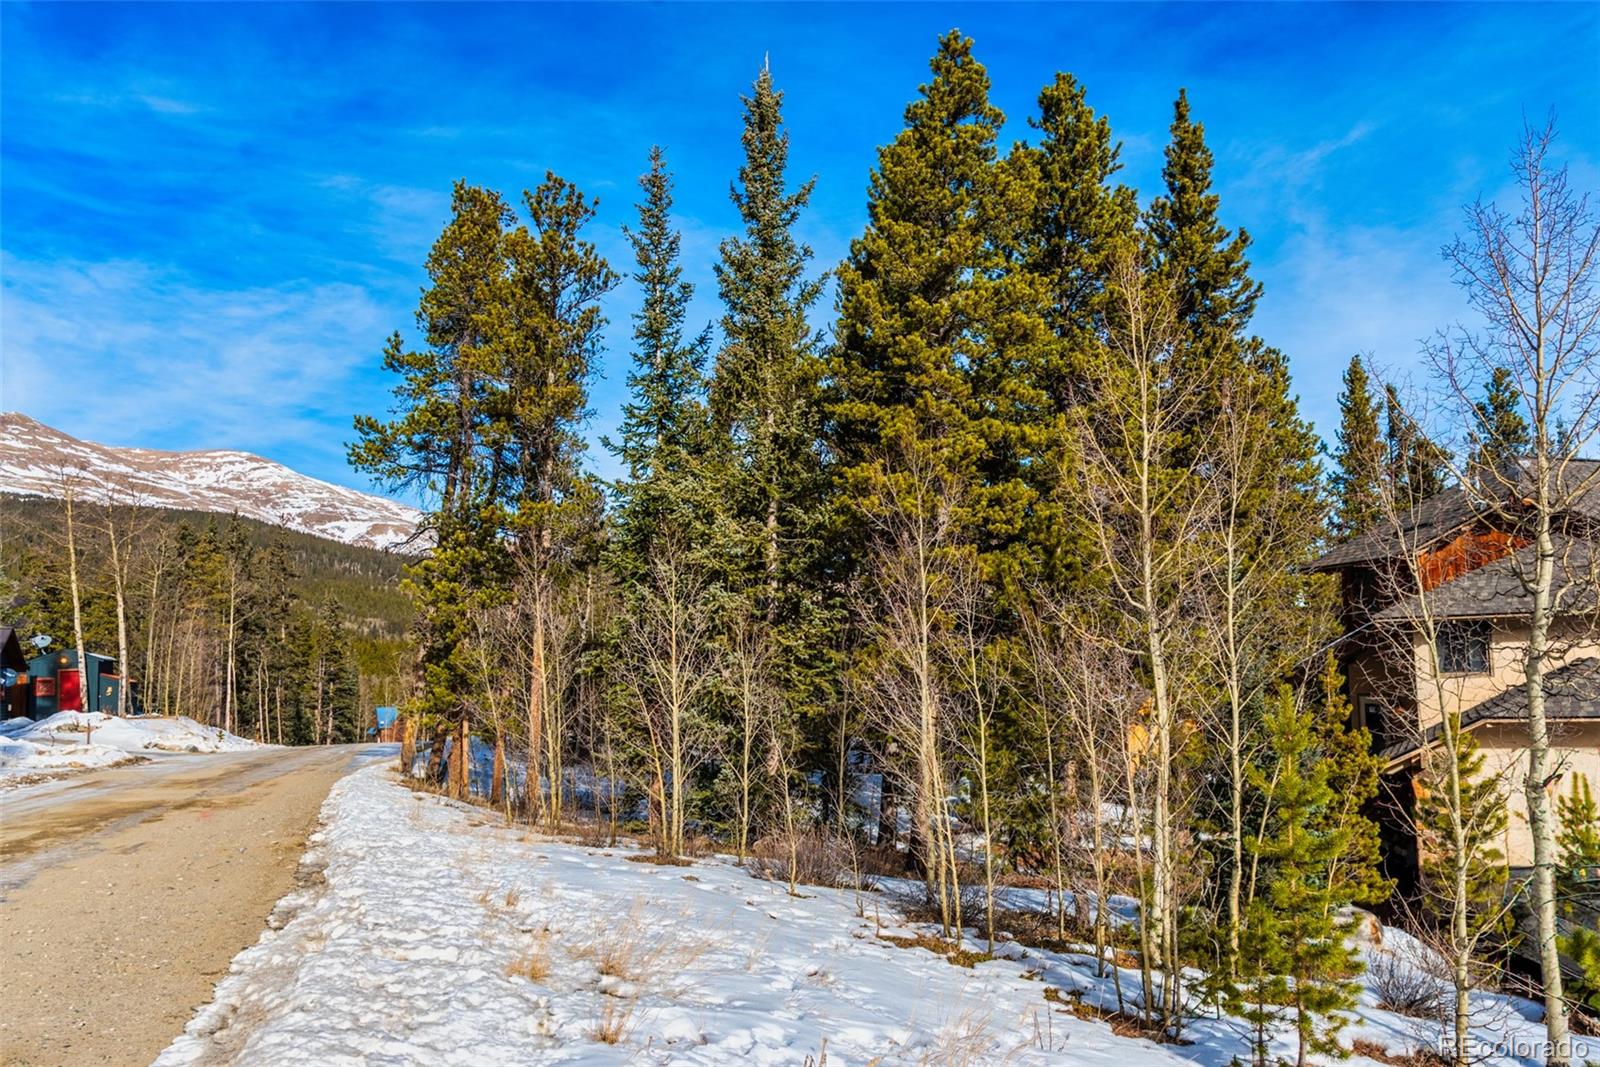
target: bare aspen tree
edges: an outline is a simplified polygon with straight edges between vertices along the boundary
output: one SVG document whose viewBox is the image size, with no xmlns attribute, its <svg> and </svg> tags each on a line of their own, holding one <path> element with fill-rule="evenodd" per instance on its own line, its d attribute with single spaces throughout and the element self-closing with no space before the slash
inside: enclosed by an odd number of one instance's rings
<svg viewBox="0 0 1600 1067">
<path fill-rule="evenodd" d="M 1441 662 L 1441 618 L 1435 607 L 1426 556 L 1436 529 L 1419 521 L 1418 506 L 1392 478 L 1379 484 L 1383 532 L 1391 542 L 1390 560 L 1379 579 L 1381 601 L 1390 605 L 1377 620 L 1368 620 L 1364 639 L 1389 665 L 1389 679 L 1401 690 L 1388 695 L 1390 708 L 1408 698 L 1397 680 L 1402 674 L 1415 679 L 1411 699 L 1440 709 L 1440 721 L 1429 728 L 1416 714 L 1403 724 L 1386 711 L 1385 737 L 1417 745 L 1421 780 L 1433 818 L 1412 817 L 1421 865 L 1438 868 L 1435 876 L 1422 878 L 1423 916 L 1443 916 L 1443 923 L 1433 922 L 1428 941 L 1449 969 L 1451 985 L 1449 1046 L 1452 1067 L 1467 1067 L 1475 1057 L 1470 994 L 1481 986 L 1485 970 L 1479 964 L 1480 951 L 1516 898 L 1503 892 L 1503 877 L 1489 902 L 1478 884 L 1487 871 L 1504 868 L 1495 843 L 1504 820 L 1503 777 L 1472 781 L 1469 740 L 1462 717 L 1461 682 Z M 1487 791 L 1497 796 L 1492 800 L 1479 799 Z"/>
<path fill-rule="evenodd" d="M 647 580 L 627 617 L 619 661 L 622 679 L 629 692 L 639 727 L 633 737 L 647 768 L 647 790 L 659 816 L 657 848 L 662 859 L 678 860 L 684 852 L 688 780 L 713 753 L 714 736 L 703 705 L 717 669 L 711 609 L 703 581 L 682 551 L 668 541 L 654 551 Z"/>
<path fill-rule="evenodd" d="M 73 636 L 81 694 L 87 677 L 87 660 L 82 618 L 82 590 L 79 566 L 78 528 L 76 509 L 81 473 L 63 468 L 59 473 L 64 504 L 65 544 L 68 560 L 69 591 L 73 621 Z M 87 719 L 87 740 L 92 742 L 93 722 Z"/>
<path fill-rule="evenodd" d="M 927 892 L 939 911 L 944 934 L 960 937 L 960 886 L 948 803 L 951 782 L 948 764 L 951 692 L 942 660 L 953 607 L 953 571 L 959 567 L 958 491 L 941 476 L 925 445 L 913 443 L 895 457 L 893 474 L 884 480 L 883 504 L 874 518 L 874 532 L 856 612 L 870 648 L 871 661 L 861 674 L 863 703 L 900 757 L 887 761 L 886 774 L 898 778 L 901 795 L 910 797 L 914 832 L 913 858 L 920 861 Z"/>
<path fill-rule="evenodd" d="M 1600 436 L 1600 292 L 1596 289 L 1600 228 L 1587 194 L 1573 188 L 1567 170 L 1549 158 L 1557 134 L 1554 123 L 1526 128 L 1511 161 L 1521 200 L 1512 213 L 1480 200 L 1466 210 L 1466 231 L 1443 251 L 1479 320 L 1476 329 L 1463 326 L 1443 333 L 1429 349 L 1431 363 L 1452 407 L 1479 440 L 1488 440 L 1494 429 L 1475 400 L 1477 388 L 1497 370 L 1506 372 L 1530 438 L 1521 456 L 1502 467 L 1457 461 L 1453 471 L 1476 506 L 1528 546 L 1513 557 L 1518 578 L 1530 602 L 1524 663 L 1528 718 L 1528 752 L 1524 788 L 1533 847 L 1531 901 L 1543 987 L 1550 1065 L 1566 1065 L 1571 1046 L 1558 949 L 1555 889 L 1556 831 L 1548 789 L 1560 770 L 1551 763 L 1551 727 L 1546 714 L 1546 676 L 1562 655 L 1555 620 L 1574 596 L 1595 594 L 1590 544 L 1568 536 L 1567 523 L 1574 513 L 1594 514 L 1600 491 L 1600 464 L 1584 460 Z"/>
<path fill-rule="evenodd" d="M 128 588 L 132 581 L 133 553 L 135 543 L 142 541 L 146 526 L 139 501 L 136 497 L 122 500 L 117 492 L 111 490 L 103 500 L 102 525 L 109 553 L 118 635 L 118 665 L 122 680 L 118 693 L 117 715 L 126 716 L 130 706 L 132 644 L 130 640 L 130 609 Z M 160 572 L 158 566 L 152 569 L 158 577 Z"/>
<path fill-rule="evenodd" d="M 1316 625 L 1315 613 L 1301 610 L 1286 579 L 1298 547 L 1311 543 L 1322 516 L 1286 484 L 1289 478 L 1266 430 L 1267 416 L 1246 379 L 1225 387 L 1209 450 L 1210 484 L 1214 494 L 1214 520 L 1204 539 L 1210 557 L 1203 561 L 1200 606 L 1213 662 L 1211 670 L 1225 700 L 1202 720 L 1222 761 L 1227 793 L 1225 816 L 1230 859 L 1225 902 L 1228 968 L 1235 974 L 1243 912 L 1246 828 L 1244 824 L 1247 769 L 1262 745 L 1258 727 L 1263 700 L 1290 661 L 1302 658 L 1329 635 L 1308 629 Z"/>
<path fill-rule="evenodd" d="M 1161 1019 L 1169 1029 L 1179 1025 L 1179 794 L 1175 779 L 1183 689 L 1192 680 L 1194 643 L 1181 637 L 1194 623 L 1190 594 L 1202 567 L 1201 538 L 1215 521 L 1215 495 L 1199 476 L 1192 455 L 1187 467 L 1178 463 L 1180 435 L 1208 383 L 1205 368 L 1178 368 L 1174 355 L 1178 338 L 1171 296 L 1157 279 L 1146 273 L 1131 250 L 1123 252 L 1113 267 L 1103 345 L 1089 365 L 1085 402 L 1075 410 L 1084 459 L 1082 496 L 1103 573 L 1126 624 L 1122 642 L 1142 663 L 1149 677 L 1150 789 L 1150 906 L 1147 920 L 1157 967 L 1163 972 Z"/>
<path fill-rule="evenodd" d="M 982 837 L 985 905 L 985 934 L 990 953 L 995 941 L 995 826 L 990 796 L 993 755 L 993 726 L 1001 689 L 1002 670 L 991 640 L 993 627 L 984 610 L 983 591 L 975 559 L 963 556 L 950 573 L 953 626 L 945 644 L 945 657 L 959 692 L 957 744 L 964 756 L 975 792 L 972 805 L 977 828 Z"/>
<path fill-rule="evenodd" d="M 735 736 L 736 758 L 732 767 L 735 786 L 736 855 L 741 863 L 747 859 L 760 779 L 773 763 L 786 768 L 786 762 L 778 757 L 783 745 L 777 726 L 778 695 L 771 685 L 772 647 L 762 620 L 741 604 L 729 626 L 721 668 L 723 682 L 733 702 L 737 725 Z M 764 739 L 770 743 L 766 754 L 759 749 Z"/>
<path fill-rule="evenodd" d="M 1042 755 L 1042 783 L 1050 860 L 1052 912 L 1057 940 L 1066 939 L 1066 820 L 1062 769 L 1065 732 L 1062 713 L 1056 702 L 1060 694 L 1052 687 L 1049 668 L 1042 668 L 1038 659 L 1042 652 L 1040 634 L 1030 633 L 1035 661 L 1032 673 L 1032 697 L 1026 704 L 1039 740 L 1034 756 L 1036 762 Z"/>
</svg>

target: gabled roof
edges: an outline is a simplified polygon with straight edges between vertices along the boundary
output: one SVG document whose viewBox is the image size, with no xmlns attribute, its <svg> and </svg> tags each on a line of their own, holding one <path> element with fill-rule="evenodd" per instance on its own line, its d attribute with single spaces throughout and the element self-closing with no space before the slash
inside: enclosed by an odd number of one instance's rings
<svg viewBox="0 0 1600 1067">
<path fill-rule="evenodd" d="M 1556 721 L 1600 721 L 1600 657 L 1583 657 L 1569 662 L 1545 675 L 1544 684 L 1546 718 Z M 1524 722 L 1528 714 L 1527 692 L 1524 686 L 1518 685 L 1507 689 L 1473 706 L 1461 715 L 1462 728 L 1467 729 L 1490 722 Z M 1437 741 L 1443 727 L 1435 725 L 1420 739 L 1409 739 L 1385 747 L 1377 753 L 1383 759 L 1392 761 L 1404 758 Z"/>
<path fill-rule="evenodd" d="M 1385 522 L 1333 548 L 1308 566 L 1314 571 L 1330 571 L 1353 565 L 1393 558 L 1408 550 L 1425 548 L 1447 539 L 1471 525 L 1492 510 L 1492 505 L 1481 499 L 1481 495 L 1456 486 L 1445 490 L 1423 501 L 1401 518 L 1398 530 L 1394 523 Z M 1600 459 L 1570 459 L 1555 472 L 1554 481 L 1558 489 L 1583 490 L 1572 504 L 1572 512 L 1590 521 L 1600 522 Z M 1505 481 L 1518 483 L 1515 494 L 1527 495 L 1532 482 L 1523 461 L 1515 472 L 1508 472 Z"/>
<path fill-rule="evenodd" d="M 1379 622 L 1403 622 L 1421 620 L 1425 608 L 1434 619 L 1521 617 L 1532 613 L 1532 599 L 1521 577 L 1531 573 L 1535 555 L 1534 546 L 1527 546 L 1514 554 L 1465 573 L 1424 594 L 1401 598 L 1372 617 Z M 1596 610 L 1598 560 L 1593 542 L 1557 537 L 1556 587 L 1566 587 L 1556 611 L 1567 616 Z"/>
<path fill-rule="evenodd" d="M 8 626 L 0 626 L 0 668 L 7 668 L 19 671 L 25 671 L 27 667 L 27 659 L 13 628 Z"/>
<path fill-rule="evenodd" d="M 1447 538 L 1474 522 L 1479 516 L 1479 509 L 1465 490 L 1455 486 L 1429 498 L 1401 518 L 1400 530 L 1385 522 L 1337 546 L 1310 564 L 1310 569 L 1318 571 L 1336 570 L 1353 564 L 1373 562 L 1398 556 L 1407 550 L 1425 546 Z"/>
</svg>

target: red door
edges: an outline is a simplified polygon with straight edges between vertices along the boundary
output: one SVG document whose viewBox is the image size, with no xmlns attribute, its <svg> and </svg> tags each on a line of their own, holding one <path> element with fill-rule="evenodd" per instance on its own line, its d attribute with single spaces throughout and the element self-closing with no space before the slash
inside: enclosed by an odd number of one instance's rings
<svg viewBox="0 0 1600 1067">
<path fill-rule="evenodd" d="M 82 694 L 80 672 L 76 669 L 63 669 L 58 672 L 59 692 L 58 709 L 64 711 L 82 711 Z"/>
</svg>

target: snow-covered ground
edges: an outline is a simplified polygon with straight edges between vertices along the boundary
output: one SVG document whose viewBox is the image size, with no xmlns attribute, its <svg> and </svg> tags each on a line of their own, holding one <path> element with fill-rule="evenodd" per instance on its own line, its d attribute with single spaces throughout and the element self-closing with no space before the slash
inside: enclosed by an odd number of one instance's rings
<svg viewBox="0 0 1600 1067">
<path fill-rule="evenodd" d="M 61 712 L 37 722 L 20 717 L 0 722 L 0 789 L 80 770 L 128 762 L 150 752 L 205 753 L 240 751 L 261 747 L 256 743 L 218 728 L 205 726 L 189 718 L 123 718 L 97 713 Z"/>
<path fill-rule="evenodd" d="M 271 1064 L 808 1064 L 1225 1065 L 1236 1055 L 1248 1062 L 1246 1028 L 1236 1020 L 1196 1020 L 1190 1046 L 1161 1045 L 1114 1035 L 1106 1021 L 1080 1017 L 1051 1000 L 1081 993 L 1088 1004 L 1112 1004 L 1109 979 L 1095 977 L 1088 957 L 1003 944 L 999 958 L 967 968 L 925 950 L 894 943 L 920 931 L 902 923 L 883 894 L 806 887 L 799 898 L 720 859 L 676 867 L 629 861 L 639 853 L 558 843 L 507 827 L 494 813 L 407 790 L 387 762 L 358 771 L 334 786 L 304 863 L 323 877 L 281 901 L 266 935 L 239 956 L 207 1005 L 156 1062 L 163 1067 L 200 1063 Z M 1487 1059 L 1502 1064 L 1535 1064 L 1536 1007 L 1511 998 L 1483 997 L 1480 1002 L 1483 1041 L 1525 1042 L 1530 1054 Z M 1380 1010 L 1370 988 L 1345 1042 L 1364 1037 L 1396 1053 L 1429 1041 L 1436 1026 Z M 1398 932 L 1388 932 L 1380 956 L 1409 946 Z M 1274 1049 L 1293 1059 L 1286 1033 Z M 1136 988 L 1136 974 L 1123 971 L 1125 987 Z"/>
</svg>

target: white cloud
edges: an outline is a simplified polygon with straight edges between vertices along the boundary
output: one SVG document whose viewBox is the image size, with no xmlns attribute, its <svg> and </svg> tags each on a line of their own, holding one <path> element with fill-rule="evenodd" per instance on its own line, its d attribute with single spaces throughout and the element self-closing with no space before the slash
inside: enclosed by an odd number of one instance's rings
<svg viewBox="0 0 1600 1067">
<path fill-rule="evenodd" d="M 354 481 L 342 468 L 343 435 L 330 434 L 329 425 L 347 426 L 353 412 L 383 410 L 385 385 L 359 373 L 377 364 L 383 339 L 395 324 L 394 314 L 357 285 L 294 282 L 232 290 L 207 289 L 174 270 L 136 261 L 44 262 L 7 255 L 0 259 L 0 406 L 22 411 L 76 435 L 108 443 L 170 448 L 238 448 L 282 457 L 286 452 L 315 467 L 310 473 Z"/>
</svg>

